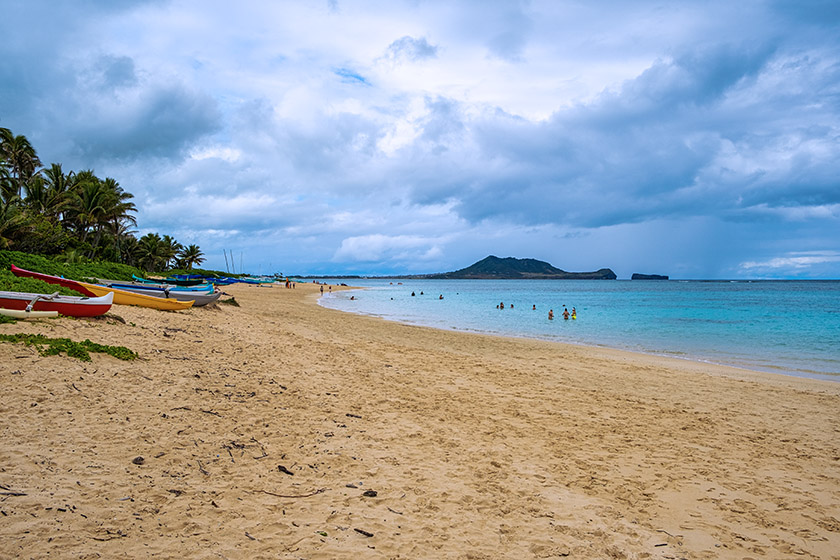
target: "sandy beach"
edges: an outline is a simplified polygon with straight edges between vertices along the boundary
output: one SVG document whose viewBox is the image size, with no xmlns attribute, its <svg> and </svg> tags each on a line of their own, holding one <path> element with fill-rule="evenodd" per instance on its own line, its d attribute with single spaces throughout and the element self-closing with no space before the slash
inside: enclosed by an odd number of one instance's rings
<svg viewBox="0 0 840 560">
<path fill-rule="evenodd" d="M 229 286 L 241 307 L 218 305 L 172 313 L 118 305 L 99 320 L 53 319 L 0 325 L 0 333 L 35 333 L 128 347 L 141 355 L 133 362 L 95 353 L 88 363 L 64 355 L 44 357 L 22 344 L 0 343 L 0 434 L 0 558 L 402 558 L 406 559 L 639 558 L 840 558 L 840 383 L 794 378 L 609 350 L 425 329 L 323 309 L 316 304 L 317 287 L 310 284 L 296 288 Z"/>
</svg>

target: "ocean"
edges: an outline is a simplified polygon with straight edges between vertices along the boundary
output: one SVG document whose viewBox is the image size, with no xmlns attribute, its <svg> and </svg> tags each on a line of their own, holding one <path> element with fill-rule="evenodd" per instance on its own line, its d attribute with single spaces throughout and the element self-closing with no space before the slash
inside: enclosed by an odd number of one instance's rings
<svg viewBox="0 0 840 560">
<path fill-rule="evenodd" d="M 688 281 L 464 280 L 408 280 L 354 279 L 342 281 L 365 290 L 326 292 L 319 304 L 329 308 L 380 317 L 389 320 L 444 329 L 531 338 L 593 346 L 600 346 L 791 375 L 840 381 L 840 281 Z M 577 320 L 563 320 L 563 308 L 577 309 Z M 548 309 L 554 309 L 555 320 L 548 320 Z M 324 279 L 328 283 L 338 284 L 338 280 Z M 503 302 L 506 309 L 497 308 Z"/>
</svg>

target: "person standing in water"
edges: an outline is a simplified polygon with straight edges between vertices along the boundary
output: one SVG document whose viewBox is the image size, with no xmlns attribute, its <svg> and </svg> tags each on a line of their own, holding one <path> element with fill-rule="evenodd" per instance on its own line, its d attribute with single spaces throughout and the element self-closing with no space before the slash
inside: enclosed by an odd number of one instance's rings
<svg viewBox="0 0 840 560">
<path fill-rule="evenodd" d="M 548 313 L 548 318 L 549 320 L 553 320 L 554 316 L 553 311 L 551 308 Z"/>
<path fill-rule="evenodd" d="M 565 308 L 564 307 L 563 316 L 564 320 L 568 320 L 569 318 L 569 313 L 567 309 Z"/>
</svg>

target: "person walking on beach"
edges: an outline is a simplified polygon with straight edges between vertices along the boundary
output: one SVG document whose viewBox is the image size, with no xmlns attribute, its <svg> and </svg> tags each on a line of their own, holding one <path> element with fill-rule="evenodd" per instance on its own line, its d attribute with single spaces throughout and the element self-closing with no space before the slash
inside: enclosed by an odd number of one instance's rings
<svg viewBox="0 0 840 560">
<path fill-rule="evenodd" d="M 320 288 L 320 292 L 323 296 L 324 289 L 323 291 L 323 285 L 321 285 Z"/>
</svg>

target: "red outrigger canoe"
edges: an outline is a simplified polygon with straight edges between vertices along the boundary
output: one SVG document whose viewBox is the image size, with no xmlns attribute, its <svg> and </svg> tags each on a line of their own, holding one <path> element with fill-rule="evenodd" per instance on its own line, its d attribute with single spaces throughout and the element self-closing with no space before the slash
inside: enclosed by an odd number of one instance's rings
<svg viewBox="0 0 840 560">
<path fill-rule="evenodd" d="M 96 297 L 97 295 L 83 286 L 82 283 L 72 280 L 55 276 L 34 272 L 19 268 L 12 264 L 11 267 L 11 272 L 18 277 L 29 277 L 38 279 L 54 285 L 59 285 L 71 289 L 89 297 Z"/>
<path fill-rule="evenodd" d="M 25 311 L 55 311 L 62 315 L 76 317 L 91 317 L 103 315 L 111 308 L 113 300 L 113 293 L 93 298 L 61 295 L 57 293 L 51 295 L 28 293 L 0 291 L 0 308 Z"/>
</svg>

